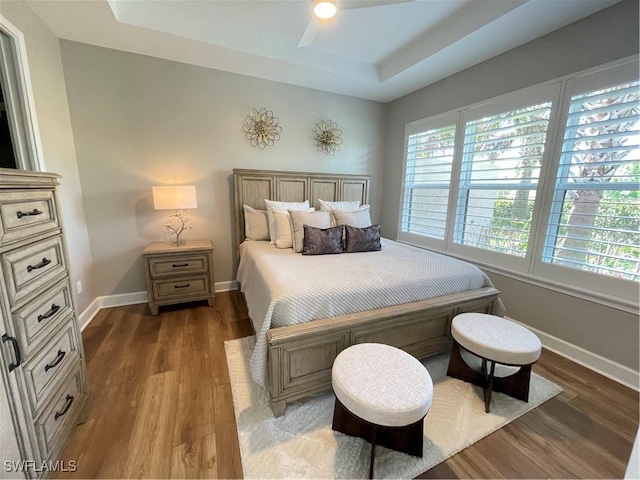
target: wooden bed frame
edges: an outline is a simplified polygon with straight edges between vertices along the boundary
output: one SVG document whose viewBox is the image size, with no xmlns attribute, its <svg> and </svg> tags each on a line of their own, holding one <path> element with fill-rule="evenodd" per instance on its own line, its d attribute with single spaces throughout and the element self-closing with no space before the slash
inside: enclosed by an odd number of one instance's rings
<svg viewBox="0 0 640 480">
<path fill-rule="evenodd" d="M 331 388 L 331 370 L 335 357 L 344 349 L 354 344 L 367 342 L 384 343 L 400 348 L 417 357 L 422 358 L 448 351 L 451 345 L 450 326 L 452 318 L 462 312 L 494 313 L 500 292 L 494 288 L 482 288 L 462 293 L 352 314 L 316 320 L 306 323 L 272 329 L 267 333 L 269 344 L 268 353 L 267 388 L 271 407 L 276 417 L 284 414 L 287 403 Z M 364 204 L 368 203 L 370 177 L 363 175 L 331 174 L 234 169 L 236 232 L 237 246 L 244 240 L 244 227 L 243 204 L 262 210 L 266 209 L 264 199 L 298 202 L 309 199 L 311 205 L 319 209 L 318 198 L 330 201 L 348 201 L 359 200 Z"/>
</svg>

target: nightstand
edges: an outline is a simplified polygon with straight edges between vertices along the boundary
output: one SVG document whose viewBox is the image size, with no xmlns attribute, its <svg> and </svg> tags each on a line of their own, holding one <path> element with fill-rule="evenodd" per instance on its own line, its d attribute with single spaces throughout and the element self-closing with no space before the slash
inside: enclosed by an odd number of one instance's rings
<svg viewBox="0 0 640 480">
<path fill-rule="evenodd" d="M 215 296 L 214 287 L 213 260 L 213 249 L 212 242 L 208 240 L 202 241 L 192 241 L 180 246 L 171 245 L 164 243 L 152 243 L 142 252 L 145 265 L 148 291 L 149 306 L 152 314 L 157 315 L 159 306 L 202 300 L 207 300 L 210 306 L 214 305 Z"/>
</svg>

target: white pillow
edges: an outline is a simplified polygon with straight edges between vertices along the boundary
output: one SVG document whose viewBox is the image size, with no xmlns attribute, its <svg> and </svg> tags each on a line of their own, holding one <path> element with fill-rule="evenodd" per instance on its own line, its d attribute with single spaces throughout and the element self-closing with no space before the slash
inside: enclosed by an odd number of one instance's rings
<svg viewBox="0 0 640 480">
<path fill-rule="evenodd" d="M 293 250 L 298 253 L 302 252 L 304 236 L 304 225 L 325 229 L 332 226 L 331 214 L 327 211 L 320 211 L 308 212 L 289 210 L 289 212 L 293 233 Z"/>
<path fill-rule="evenodd" d="M 331 202 L 318 199 L 318 201 L 321 205 L 320 209 L 323 211 L 327 211 L 331 212 L 331 219 L 332 223 L 331 226 L 335 226 L 338 225 L 335 218 L 333 214 L 333 210 L 337 209 L 349 211 L 354 210 L 360 207 L 360 201 L 345 201 Z"/>
<path fill-rule="evenodd" d="M 274 210 L 286 210 L 290 209 L 295 210 L 305 210 L 309 208 L 309 204 L 308 200 L 301 202 L 287 202 L 275 201 L 264 199 L 267 210 L 270 241 L 271 244 L 275 244 L 276 235 L 275 224 L 273 213 Z"/>
<path fill-rule="evenodd" d="M 352 210 L 356 209 L 360 207 L 360 201 L 341 201 L 335 202 L 325 201 L 321 199 L 317 199 L 320 204 L 320 210 L 323 211 L 329 211 L 329 212 L 333 209 L 348 210 Z"/>
<path fill-rule="evenodd" d="M 245 239 L 250 240 L 269 240 L 268 218 L 266 210 L 257 210 L 247 205 L 243 205 L 245 226 Z"/>
<path fill-rule="evenodd" d="M 370 207 L 368 204 L 357 209 L 348 211 L 344 210 L 333 209 L 332 211 L 337 225 L 347 225 L 358 228 L 364 228 L 372 225 L 370 214 Z"/>
<path fill-rule="evenodd" d="M 291 219 L 289 211 L 283 210 L 275 210 L 273 211 L 276 229 L 276 235 L 275 246 L 280 249 L 293 248 L 293 233 Z M 315 208 L 310 208 L 302 212 L 314 212 Z M 290 210 L 294 212 L 298 210 Z"/>
</svg>

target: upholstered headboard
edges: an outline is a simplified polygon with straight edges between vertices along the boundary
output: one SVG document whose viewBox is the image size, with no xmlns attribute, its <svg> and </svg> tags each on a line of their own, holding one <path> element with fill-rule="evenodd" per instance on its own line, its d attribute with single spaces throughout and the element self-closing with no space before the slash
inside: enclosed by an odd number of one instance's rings
<svg viewBox="0 0 640 480">
<path fill-rule="evenodd" d="M 311 206 L 319 210 L 318 198 L 329 201 L 354 201 L 358 200 L 363 204 L 369 203 L 369 189 L 370 175 L 335 174 L 239 169 L 234 169 L 236 240 L 236 247 L 245 239 L 243 205 L 247 205 L 260 210 L 266 210 L 264 199 L 283 201 L 299 202 L 309 200 Z"/>
</svg>

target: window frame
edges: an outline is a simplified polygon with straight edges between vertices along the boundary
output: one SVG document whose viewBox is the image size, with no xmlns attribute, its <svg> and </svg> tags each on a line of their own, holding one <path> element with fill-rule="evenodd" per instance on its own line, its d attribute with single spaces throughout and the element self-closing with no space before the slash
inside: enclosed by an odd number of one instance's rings
<svg viewBox="0 0 640 480">
<path fill-rule="evenodd" d="M 544 85 L 531 87 L 487 101 L 482 104 L 462 109 L 460 127 L 463 138 L 467 127 L 467 123 L 488 116 L 547 102 L 552 103 L 545 141 L 544 151 L 541 160 L 540 173 L 535 190 L 536 199 L 540 198 L 543 185 L 542 179 L 545 174 L 545 168 L 549 161 L 549 157 L 552 144 L 552 137 L 550 133 L 557 123 L 557 116 L 553 107 L 557 104 L 561 88 L 561 82 L 554 82 Z M 536 235 L 536 228 L 540 211 L 539 201 L 535 201 L 529 235 L 529 246 L 523 258 L 459 243 L 455 239 L 461 233 L 456 229 L 457 219 L 460 214 L 461 191 L 469 188 L 463 188 L 462 182 L 463 172 L 464 141 L 462 138 L 458 155 L 458 165 L 456 183 L 452 187 L 455 191 L 455 210 L 448 222 L 453 230 L 452 235 L 446 240 L 447 252 L 464 258 L 478 260 L 482 262 L 520 272 L 528 272 L 534 254 L 532 246 Z"/>
<path fill-rule="evenodd" d="M 441 117 L 458 115 L 460 119 L 456 126 L 456 139 L 445 242 L 425 241 L 425 236 L 400 234 L 404 202 L 404 178 L 406 163 L 407 134 L 405 129 L 405 148 L 397 240 L 416 246 L 430 249 L 472 262 L 489 271 L 586 299 L 634 313 L 638 312 L 638 282 L 543 262 L 542 256 L 547 236 L 553 198 L 556 191 L 556 181 L 570 100 L 571 96 L 603 87 L 602 79 L 607 79 L 609 86 L 638 78 L 638 54 L 611 63 L 561 77 L 491 99 L 407 124 L 427 123 Z M 453 241 L 458 202 L 461 186 L 460 180 L 464 145 L 463 140 L 467 122 L 493 110 L 497 113 L 509 110 L 496 108 L 516 102 L 519 108 L 544 102 L 527 102 L 523 99 L 535 98 L 542 93 L 555 90 L 537 186 L 527 254 L 522 258 L 492 251 L 458 244 Z"/>
<path fill-rule="evenodd" d="M 456 169 L 457 157 L 455 146 L 459 144 L 460 138 L 460 129 L 456 127 L 454 139 L 454 154 L 451 169 L 450 185 L 448 186 L 449 194 L 449 198 L 447 204 L 447 220 L 445 226 L 444 240 L 415 233 L 407 232 L 403 232 L 405 198 L 406 192 L 407 161 L 408 151 L 408 141 L 409 136 L 422 131 L 427 131 L 446 127 L 452 124 L 457 125 L 459 121 L 460 115 L 458 112 L 450 112 L 445 114 L 439 115 L 423 120 L 408 123 L 405 128 L 404 154 L 403 159 L 401 195 L 399 209 L 398 239 L 407 243 L 411 243 L 423 241 L 432 248 L 443 250 L 446 248 L 446 241 L 450 227 L 449 214 L 452 208 L 452 200 L 451 189 L 453 188 Z"/>
<path fill-rule="evenodd" d="M 25 170 L 46 171 L 40 133 L 28 61 L 26 44 L 23 33 L 4 16 L 0 13 L 0 31 L 9 38 L 0 38 L 0 47 L 2 51 L 0 57 L 0 78 L 3 88 L 16 160 L 18 170 Z"/>
<path fill-rule="evenodd" d="M 586 72 L 567 79 L 559 121 L 560 129 L 554 146 L 552 171 L 549 180 L 549 186 L 545 201 L 544 215 L 541 219 L 543 227 L 532 270 L 533 275 L 561 283 L 566 283 L 600 293 L 612 298 L 619 297 L 629 299 L 638 298 L 638 283 L 633 281 L 557 265 L 543 261 L 545 250 L 548 246 L 546 240 L 552 217 L 556 213 L 553 205 L 556 193 L 557 173 L 560 167 L 565 128 L 572 96 L 601 88 L 607 83 L 612 84 L 617 84 L 639 79 L 637 59 L 594 71 Z M 605 190 L 615 190 L 617 186 Z M 612 78 L 615 80 L 606 81 Z"/>
</svg>

